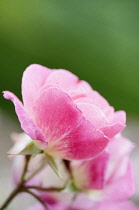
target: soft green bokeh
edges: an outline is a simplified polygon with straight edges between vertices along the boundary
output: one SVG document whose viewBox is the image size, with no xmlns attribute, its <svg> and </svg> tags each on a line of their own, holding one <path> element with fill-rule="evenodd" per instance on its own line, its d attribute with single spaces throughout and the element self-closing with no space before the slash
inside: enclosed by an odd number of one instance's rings
<svg viewBox="0 0 139 210">
<path fill-rule="evenodd" d="M 0 90 L 11 90 L 21 98 L 20 87 L 22 73 L 27 66 L 32 63 L 38 63 L 53 68 L 62 68 L 67 69 L 78 75 L 82 79 L 86 80 L 97 90 L 118 110 L 123 109 L 130 113 L 139 114 L 139 101 L 138 97 L 139 83 L 139 7 L 139 0 L 62 0 L 0 0 L 0 69 L 1 73 L 0 78 Z M 10 114 L 14 113 L 12 104 L 1 97 L 1 101 L 0 106 Z"/>
</svg>

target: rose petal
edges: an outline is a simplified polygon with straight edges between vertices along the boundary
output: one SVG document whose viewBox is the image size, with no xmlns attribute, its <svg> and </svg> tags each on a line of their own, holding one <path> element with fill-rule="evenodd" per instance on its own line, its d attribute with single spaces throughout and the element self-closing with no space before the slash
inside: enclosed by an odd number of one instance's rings
<svg viewBox="0 0 139 210">
<path fill-rule="evenodd" d="M 130 162 L 128 162 L 127 169 L 125 170 L 125 174 L 118 179 L 112 180 L 111 179 L 108 183 L 107 181 L 106 187 L 103 191 L 103 195 L 102 199 L 107 200 L 125 200 L 131 197 L 135 192 L 134 182 L 133 175 L 133 170 L 132 166 Z"/>
<path fill-rule="evenodd" d="M 126 113 L 123 111 L 118 111 L 114 113 L 113 120 L 112 119 L 113 123 L 118 123 L 119 122 L 123 125 L 125 126 L 126 122 Z"/>
<path fill-rule="evenodd" d="M 68 159 L 84 159 L 94 157 L 100 153 L 106 146 L 108 142 L 108 138 L 104 136 L 102 132 L 95 129 L 91 122 L 90 122 L 85 118 L 80 110 L 76 106 L 67 94 L 63 92 L 57 88 L 49 88 L 41 94 L 36 103 L 34 107 L 34 112 L 35 120 L 38 126 L 49 141 L 48 146 L 46 150 L 47 153 L 53 155 L 63 158 Z"/>
<path fill-rule="evenodd" d="M 134 147 L 133 143 L 131 142 L 127 139 L 121 136 L 117 136 L 117 137 L 112 138 L 110 142 L 109 141 L 108 150 L 109 154 L 110 152 L 110 157 L 108 167 L 106 171 L 106 174 L 105 179 L 111 182 L 114 182 L 115 179 L 117 179 L 125 174 L 127 167 L 129 159 L 129 154 L 132 150 Z"/>
<path fill-rule="evenodd" d="M 71 89 L 75 89 L 79 81 L 78 77 L 73 74 L 70 72 L 66 70 L 61 69 L 57 69 L 56 71 L 55 69 L 47 79 L 47 84 L 51 84 L 52 86 L 54 85 L 58 85 L 60 88 L 61 89 L 65 91 L 66 92 L 70 91 Z"/>
<path fill-rule="evenodd" d="M 40 130 L 37 126 L 28 115 L 25 111 L 23 106 L 20 100 L 12 93 L 8 91 L 4 91 L 3 94 L 4 92 L 4 98 L 10 100 L 14 103 L 15 107 L 15 110 L 21 125 L 21 127 L 25 132 L 26 133 L 31 137 L 31 139 L 35 140 L 39 140 L 43 142 L 45 142 L 45 148 L 47 145 L 47 141 L 43 134 L 42 134 Z"/>
<path fill-rule="evenodd" d="M 101 131 L 105 133 L 105 135 L 109 137 L 110 138 L 112 137 L 123 130 L 126 126 L 126 113 L 123 111 L 120 111 L 113 113 L 113 118 L 111 115 L 111 119 L 108 126 L 104 127 L 101 128 Z"/>
<path fill-rule="evenodd" d="M 111 138 L 120 132 L 125 128 L 125 125 L 124 125 L 120 123 L 117 123 L 113 125 L 109 125 L 105 127 L 103 127 L 100 129 L 104 134 L 110 138 Z"/>
<path fill-rule="evenodd" d="M 108 123 L 108 121 L 105 115 L 100 108 L 92 104 L 86 103 L 76 103 L 78 108 L 82 111 L 85 116 L 96 128 L 96 129 L 100 129 L 102 127 L 106 126 Z"/>
<path fill-rule="evenodd" d="M 26 68 L 26 69 L 23 74 L 22 83 L 22 94 L 24 106 L 27 113 L 31 115 L 32 111 L 32 107 L 34 103 L 35 99 L 37 95 L 37 93 L 42 86 L 46 84 L 46 80 L 47 78 L 53 70 L 51 70 L 43 66 L 37 64 L 33 64 Z"/>
<path fill-rule="evenodd" d="M 88 97 L 92 99 L 93 100 L 93 104 L 97 105 L 97 106 L 103 110 L 105 107 L 109 106 L 109 104 L 107 100 L 96 91 L 94 90 L 90 93 L 88 93 Z"/>
<path fill-rule="evenodd" d="M 85 81 L 81 80 L 79 82 L 78 80 L 77 86 L 74 88 L 70 89 L 70 91 L 68 91 L 69 96 L 74 100 L 76 100 L 82 97 L 87 97 L 87 94 L 92 92 L 93 91 L 92 87 Z"/>
<path fill-rule="evenodd" d="M 71 167 L 74 180 L 75 185 L 80 189 L 103 189 L 104 185 L 104 178 L 107 165 L 109 157 L 109 154 L 105 152 L 102 153 L 102 154 L 97 157 L 97 158 L 85 161 L 72 161 L 71 163 Z"/>
<path fill-rule="evenodd" d="M 76 104 L 77 103 L 85 103 L 83 102 L 88 103 L 95 105 L 101 109 L 102 111 L 105 110 L 105 109 L 110 107 L 108 103 L 97 91 L 93 90 L 91 91 L 86 91 L 84 94 L 84 96 L 79 96 L 81 97 L 76 99 L 75 97 Z"/>
</svg>

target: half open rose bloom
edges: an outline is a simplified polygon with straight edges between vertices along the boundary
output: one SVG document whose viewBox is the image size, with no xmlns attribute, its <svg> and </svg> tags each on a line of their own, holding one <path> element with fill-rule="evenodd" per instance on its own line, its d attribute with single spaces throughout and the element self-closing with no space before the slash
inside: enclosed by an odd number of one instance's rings
<svg viewBox="0 0 139 210">
<path fill-rule="evenodd" d="M 42 197 L 42 200 L 46 203 L 49 210 L 139 210 L 139 208 L 136 206 L 131 202 L 126 200 L 124 201 L 107 201 L 95 202 L 91 200 L 84 196 L 80 195 L 77 196 L 76 200 L 73 201 L 72 204 L 61 201 L 59 201 L 55 195 L 51 196 L 53 195 L 49 196 Z M 37 203 L 36 204 L 26 209 L 27 210 L 44 210 L 47 208 L 45 208 L 41 205 L 43 204 Z"/>
<path fill-rule="evenodd" d="M 83 190 L 92 190 L 91 198 L 95 200 L 110 201 L 126 200 L 127 199 L 134 195 L 135 191 L 134 183 L 133 168 L 129 158 L 129 154 L 134 146 L 129 140 L 119 135 L 118 137 L 113 137 L 108 145 L 108 148 L 100 155 L 97 158 L 86 161 L 71 161 L 71 168 L 74 181 L 76 187 Z"/>
<path fill-rule="evenodd" d="M 4 97 L 10 100 L 14 103 L 16 112 L 22 128 L 30 137 L 31 139 L 40 141 L 39 147 L 43 148 L 45 152 L 53 156 L 71 160 L 81 160 L 95 157 L 101 153 L 106 147 L 110 138 L 123 130 L 125 126 L 125 112 L 123 111 L 114 112 L 114 110 L 102 96 L 97 92 L 93 90 L 87 82 L 79 80 L 77 76 L 66 70 L 58 69 L 60 70 L 49 69 L 40 65 L 35 64 L 28 67 L 23 74 L 22 83 L 22 91 L 23 103 L 12 93 L 4 90 Z"/>
<path fill-rule="evenodd" d="M 139 208 L 132 203 L 127 201 L 123 201 L 125 202 L 99 202 L 95 204 L 97 205 L 93 205 L 95 206 L 88 209 L 87 207 L 87 210 L 126 210 L 124 209 L 129 210 L 139 210 Z M 73 208 L 66 207 L 60 203 L 61 204 L 57 203 L 59 204 L 51 205 L 52 206 L 48 205 L 49 206 L 49 210 L 53 209 L 56 210 L 86 210 L 81 208 L 76 208 L 73 207 Z M 26 210 L 45 210 L 45 208 L 39 203 L 36 204 Z"/>
</svg>

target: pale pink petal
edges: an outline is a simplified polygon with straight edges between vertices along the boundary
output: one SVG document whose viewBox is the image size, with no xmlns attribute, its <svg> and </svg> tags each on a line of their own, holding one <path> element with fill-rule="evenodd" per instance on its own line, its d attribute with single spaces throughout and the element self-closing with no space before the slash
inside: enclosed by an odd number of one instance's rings
<svg viewBox="0 0 139 210">
<path fill-rule="evenodd" d="M 4 98 L 10 100 L 14 103 L 15 107 L 15 110 L 21 125 L 21 127 L 25 132 L 26 133 L 30 136 L 31 139 L 35 140 L 39 140 L 46 143 L 45 148 L 47 145 L 47 141 L 43 134 L 42 134 L 40 130 L 37 126 L 28 115 L 25 111 L 23 106 L 20 100 L 12 93 L 8 91 L 4 91 L 3 94 L 4 92 Z"/>
<path fill-rule="evenodd" d="M 117 124 L 107 125 L 106 127 L 102 127 L 100 130 L 107 136 L 110 138 L 111 138 L 122 131 L 125 127 L 127 125 L 124 125 L 119 122 L 115 123 Z"/>
<path fill-rule="evenodd" d="M 78 108 L 83 112 L 87 119 L 94 124 L 96 128 L 101 130 L 104 134 L 110 138 L 117 134 L 118 133 L 123 129 L 124 129 L 125 125 L 125 112 L 123 111 L 116 112 L 115 115 L 113 111 L 113 108 L 109 107 L 111 106 L 107 107 L 107 111 L 105 108 L 105 115 L 104 112 L 99 107 L 93 104 L 85 102 L 80 102 L 83 100 L 79 99 L 81 100 L 75 100 L 75 104 L 76 103 Z M 86 99 L 85 97 L 84 100 Z"/>
<path fill-rule="evenodd" d="M 85 110 L 85 105 L 84 105 L 83 109 L 81 106 L 81 108 L 89 120 L 107 136 L 110 138 L 111 138 L 124 129 L 126 125 L 126 115 L 124 111 L 122 111 L 114 112 L 114 108 L 108 105 L 107 101 L 104 100 L 106 99 L 101 98 L 101 97 L 97 92 L 93 91 L 91 94 L 90 92 L 90 96 L 92 95 L 92 97 L 87 97 L 88 96 L 78 98 L 75 100 L 74 101 L 76 104 L 86 104 L 86 106 L 86 107 L 89 106 L 88 109 L 90 111 L 90 114 L 88 110 L 87 112 L 87 107 Z M 87 105 L 88 104 L 92 104 L 92 110 L 90 110 L 91 105 Z M 93 97 L 94 94 L 94 99 Z M 94 105 L 94 110 L 93 108 Z M 94 119 L 93 117 L 94 114 Z M 94 113 L 95 112 L 97 113 Z"/>
<path fill-rule="evenodd" d="M 103 111 L 105 115 L 106 117 L 107 115 L 107 119 L 109 123 L 111 123 L 113 119 L 114 113 L 114 108 L 112 106 L 108 106 L 104 108 Z M 113 122 L 113 124 L 114 124 L 114 123 Z"/>
<path fill-rule="evenodd" d="M 22 93 L 23 101 L 25 109 L 29 115 L 30 114 L 32 113 L 32 107 L 33 105 L 38 92 L 41 87 L 46 84 L 46 80 L 47 78 L 53 70 L 50 69 L 46 67 L 37 64 L 33 64 L 26 68 L 26 69 L 23 74 L 22 81 Z"/>
<path fill-rule="evenodd" d="M 71 100 L 76 100 L 82 97 L 87 97 L 87 94 L 91 93 L 93 91 L 92 87 L 85 81 L 81 80 L 79 81 L 78 81 L 77 85 L 73 90 L 73 88 L 68 91 L 69 96 L 73 99 Z"/>
<path fill-rule="evenodd" d="M 107 180 L 111 180 L 111 182 L 118 178 L 124 175 L 128 164 L 129 157 L 128 157 L 130 152 L 131 152 L 134 147 L 134 144 L 132 142 L 120 135 L 111 139 L 108 146 L 108 152 L 110 153 L 110 157 L 108 167 L 107 167 L 105 179 Z"/>
<path fill-rule="evenodd" d="M 114 113 L 112 121 L 113 123 L 117 123 L 120 122 L 121 124 L 125 126 L 126 122 L 126 113 L 123 111 L 118 111 Z"/>
<path fill-rule="evenodd" d="M 106 146 L 108 142 L 107 136 L 106 138 L 101 131 L 96 130 L 92 123 L 87 120 L 82 113 L 76 106 L 68 95 L 57 88 L 49 88 L 41 94 L 36 103 L 34 107 L 34 114 L 36 123 L 48 140 L 48 148 L 46 148 L 46 152 L 53 155 L 67 159 L 84 159 L 93 157 L 99 154 Z"/>
<path fill-rule="evenodd" d="M 110 118 L 108 119 L 112 118 L 111 119 L 108 126 L 104 127 L 101 128 L 101 131 L 105 133 L 105 135 L 109 137 L 110 138 L 112 137 L 123 130 L 126 126 L 126 113 L 124 111 L 120 111 L 113 113 L 113 117 L 112 114 L 112 110 L 110 110 L 111 114 L 109 113 L 110 114 Z"/>
<path fill-rule="evenodd" d="M 133 196 L 135 192 L 134 181 L 133 174 L 133 170 L 132 166 L 130 162 L 128 162 L 127 168 L 124 175 L 114 180 L 109 180 L 106 184 L 106 186 L 103 191 L 103 195 L 102 199 L 107 200 L 125 200 Z"/>
<path fill-rule="evenodd" d="M 97 128 L 95 129 L 99 129 L 106 126 L 108 123 L 108 121 L 105 115 L 100 108 L 92 104 L 86 103 L 76 103 L 78 108 L 81 110 L 87 119 L 88 120 Z"/>
<path fill-rule="evenodd" d="M 106 99 L 97 92 L 97 91 L 94 90 L 90 93 L 88 93 L 88 97 L 92 99 L 93 100 L 93 104 L 97 105 L 98 107 L 102 109 L 102 110 L 108 106 L 109 106 L 109 104 Z"/>
<path fill-rule="evenodd" d="M 133 148 L 133 144 L 128 140 L 122 137 L 122 136 L 118 136 L 114 138 L 109 142 L 108 147 L 105 152 L 104 152 L 96 158 L 86 161 L 72 161 L 71 163 L 71 167 L 74 180 L 74 182 L 77 188 L 82 189 L 102 189 L 98 195 L 98 198 L 102 200 L 121 200 L 126 199 L 130 197 L 134 194 L 134 188 L 133 169 L 131 164 L 129 161 L 129 154 Z M 117 192 L 116 194 L 114 193 Z"/>
<path fill-rule="evenodd" d="M 114 202 L 110 201 L 108 202 L 101 202 L 97 203 L 95 207 L 91 209 L 88 210 L 139 210 L 139 208 L 130 202 L 128 201 L 118 202 Z M 114 193 L 117 194 L 117 193 L 118 192 Z"/>
<path fill-rule="evenodd" d="M 102 154 L 97 157 L 97 158 L 85 161 L 72 161 L 71 163 L 71 167 L 72 173 L 76 187 L 80 189 L 102 189 L 104 186 L 105 182 L 104 178 L 107 165 L 109 157 L 109 154 L 105 152 L 102 153 Z"/>
<path fill-rule="evenodd" d="M 60 89 L 61 89 L 66 92 L 70 91 L 72 89 L 76 88 L 79 81 L 78 77 L 70 72 L 66 70 L 60 69 L 56 69 L 58 70 L 55 70 L 51 73 L 47 79 L 47 84 L 51 84 L 52 86 L 54 85 L 58 85 Z"/>
<path fill-rule="evenodd" d="M 93 90 L 89 83 L 83 80 L 80 80 L 80 82 L 78 88 L 79 88 L 83 91 L 89 93 L 93 91 Z"/>
</svg>

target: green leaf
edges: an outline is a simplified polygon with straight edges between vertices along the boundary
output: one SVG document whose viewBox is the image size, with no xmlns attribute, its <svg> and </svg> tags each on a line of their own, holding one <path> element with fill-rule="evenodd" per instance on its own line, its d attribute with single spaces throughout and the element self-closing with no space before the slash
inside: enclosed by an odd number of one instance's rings
<svg viewBox="0 0 139 210">
<path fill-rule="evenodd" d="M 73 180 L 70 180 L 65 187 L 65 190 L 63 191 L 68 192 L 79 192 L 79 190 L 75 185 Z"/>
<path fill-rule="evenodd" d="M 19 141 L 15 143 L 13 147 L 9 150 L 7 154 L 10 155 L 29 155 L 41 153 L 42 151 L 37 148 L 34 143 L 33 140 L 29 139 L 25 139 L 24 141 Z"/>
<path fill-rule="evenodd" d="M 49 165 L 50 165 L 53 170 L 58 176 L 59 177 L 62 179 L 62 176 L 59 171 L 55 160 L 53 157 L 47 154 L 45 154 Z"/>
</svg>

